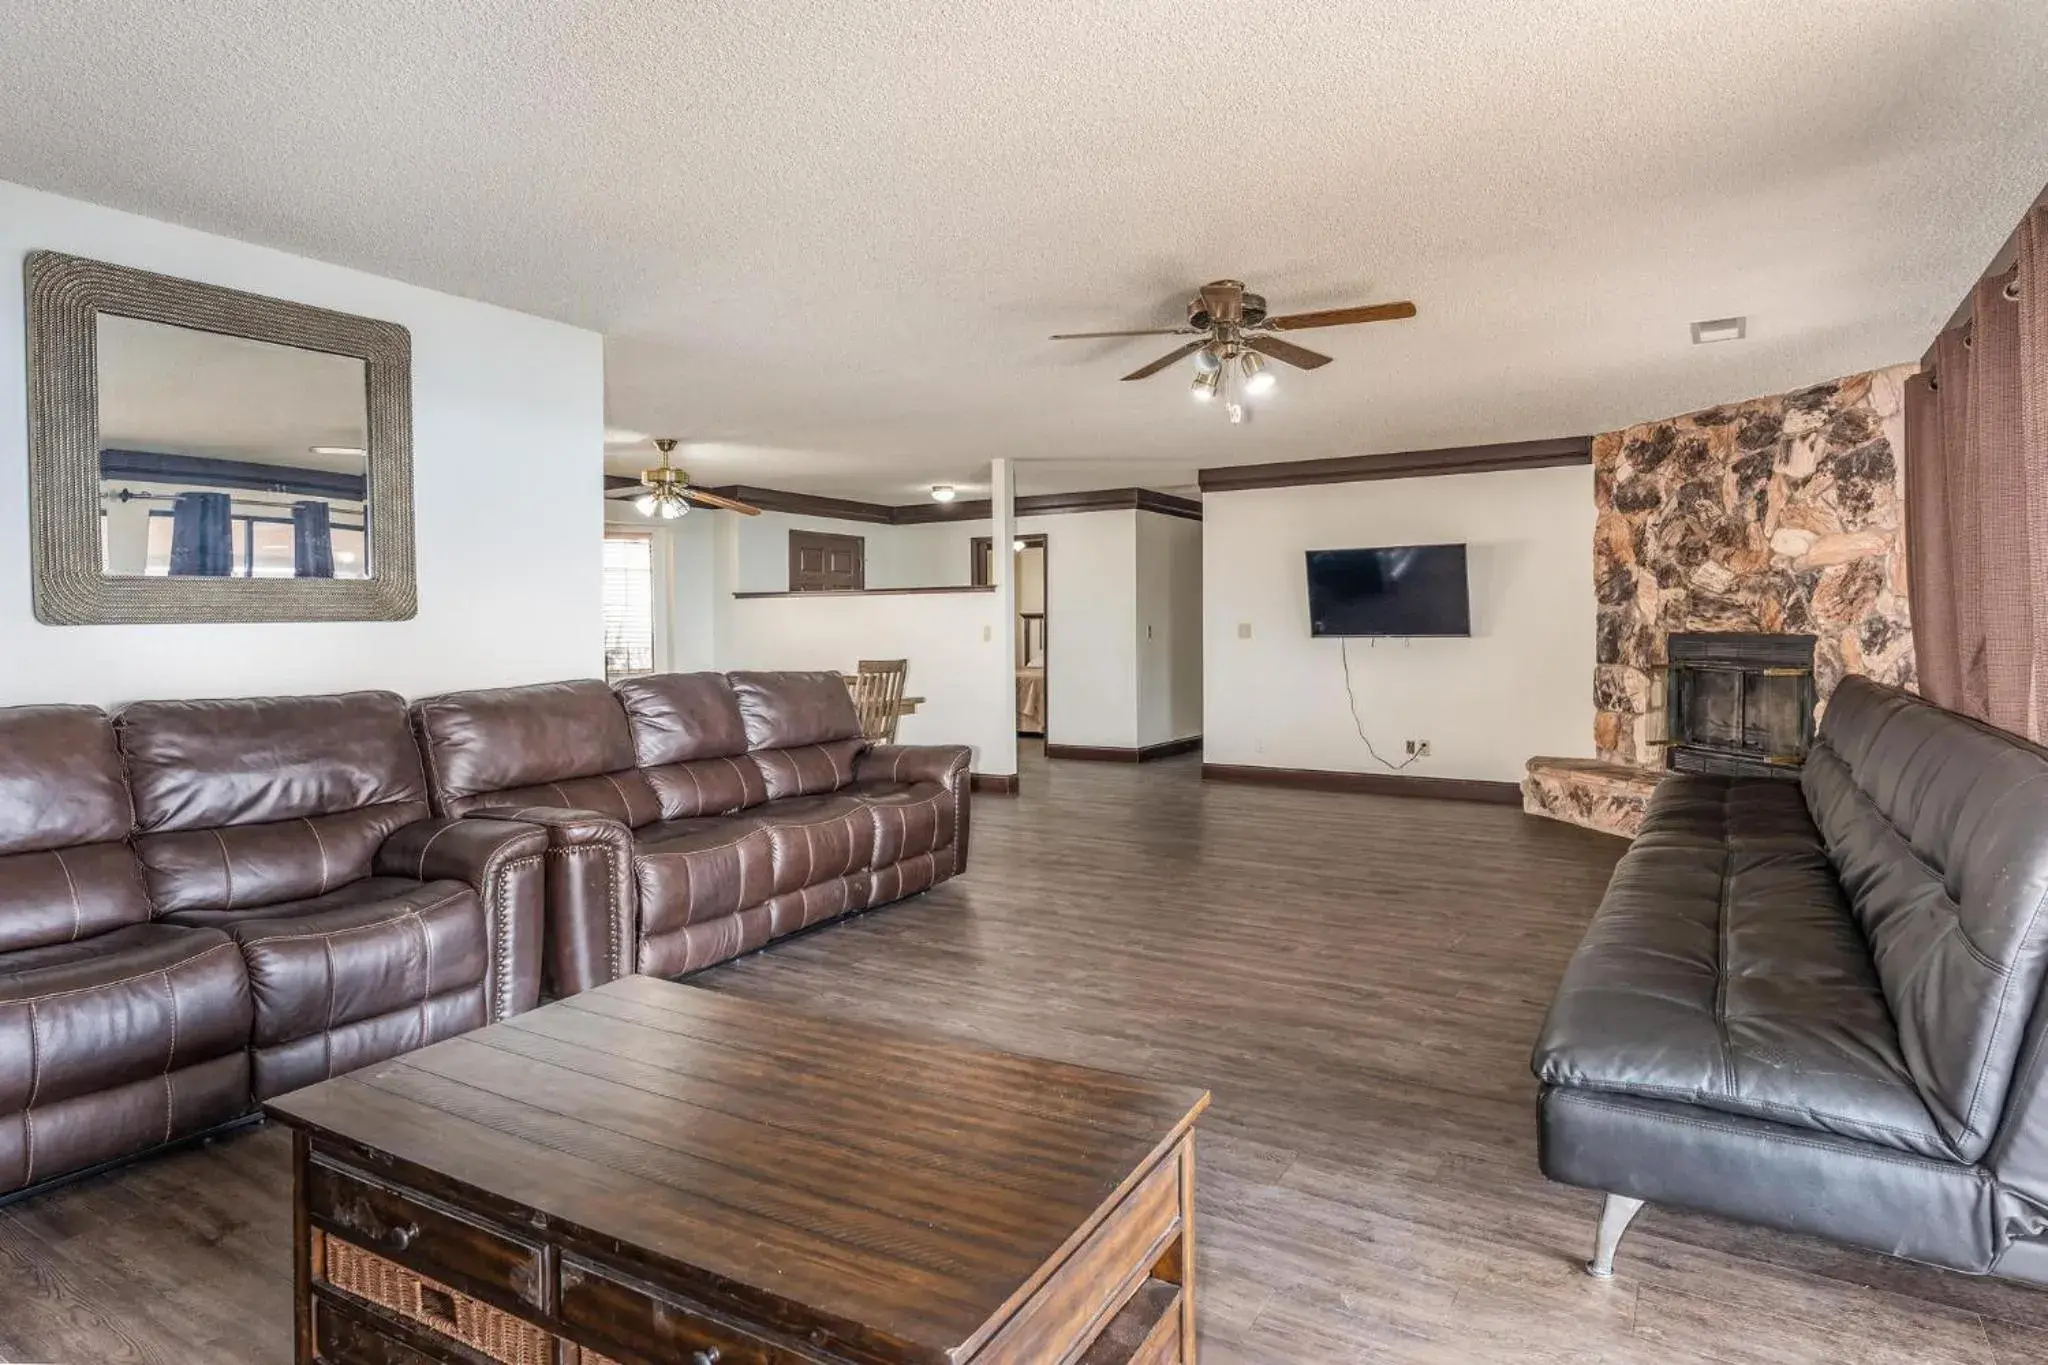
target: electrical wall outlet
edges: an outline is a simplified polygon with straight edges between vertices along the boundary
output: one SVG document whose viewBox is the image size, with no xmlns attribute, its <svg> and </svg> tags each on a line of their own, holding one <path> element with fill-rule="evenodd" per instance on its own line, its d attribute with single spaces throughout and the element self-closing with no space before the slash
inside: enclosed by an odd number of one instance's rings
<svg viewBox="0 0 2048 1365">
<path fill-rule="evenodd" d="M 1252 625 L 1248 622 L 1240 622 L 1237 628 L 1237 636 L 1241 639 L 1252 639 Z"/>
<path fill-rule="evenodd" d="M 992 642 L 992 626 L 984 625 L 982 632 L 982 638 L 984 642 Z"/>
<path fill-rule="evenodd" d="M 1428 757 L 1431 753 L 1431 746 L 1428 740 L 1419 740 L 1411 739 L 1406 741 L 1406 753 L 1413 757 Z"/>
</svg>

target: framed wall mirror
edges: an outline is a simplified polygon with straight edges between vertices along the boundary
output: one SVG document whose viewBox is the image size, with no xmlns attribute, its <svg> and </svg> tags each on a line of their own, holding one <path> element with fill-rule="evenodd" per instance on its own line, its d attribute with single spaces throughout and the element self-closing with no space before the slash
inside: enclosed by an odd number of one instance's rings
<svg viewBox="0 0 2048 1365">
<path fill-rule="evenodd" d="M 49 624 L 397 620 L 416 613 L 411 475 L 410 337 L 399 325 L 51 252 L 36 252 L 26 259 L 30 494 L 36 616 Z"/>
</svg>

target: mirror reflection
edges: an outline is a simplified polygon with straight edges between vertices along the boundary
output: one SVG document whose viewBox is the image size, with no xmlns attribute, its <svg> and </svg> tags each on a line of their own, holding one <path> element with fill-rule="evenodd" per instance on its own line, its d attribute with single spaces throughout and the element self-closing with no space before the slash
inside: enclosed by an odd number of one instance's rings
<svg viewBox="0 0 2048 1365">
<path fill-rule="evenodd" d="M 368 432 L 364 360 L 100 313 L 97 319 L 102 570 L 106 575 L 364 579 L 369 576 L 366 497 Z"/>
</svg>

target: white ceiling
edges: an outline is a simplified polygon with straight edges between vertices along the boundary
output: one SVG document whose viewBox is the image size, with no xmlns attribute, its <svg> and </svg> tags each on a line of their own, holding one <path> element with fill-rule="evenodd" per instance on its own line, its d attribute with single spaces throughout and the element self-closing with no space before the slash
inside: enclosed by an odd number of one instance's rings
<svg viewBox="0 0 2048 1365">
<path fill-rule="evenodd" d="M 1187 482 L 1197 466 L 1580 433 L 1916 357 L 2048 176 L 2048 5 L 2029 0 L 1347 0 L 1310 5 L 1122 0 L 584 0 L 382 0 L 286 7 L 180 0 L 105 0 L 93 5 L 11 5 L 0 94 L 0 177 L 571 321 L 607 333 L 610 421 L 690 441 L 686 462 L 698 478 L 906 501 L 935 480 L 974 485 L 991 455 L 1018 458 L 1023 491 Z M 1299 335 L 1338 359 L 1313 375 L 1289 372 L 1256 423 L 1239 429 L 1187 400 L 1184 371 L 1125 386 L 1115 381 L 1171 342 L 1049 343 L 1050 331 L 1175 323 L 1190 287 L 1224 274 L 1244 279 L 1279 311 L 1412 297 L 1418 320 Z M 1746 313 L 1748 341 L 1694 349 L 1690 320 Z"/>
</svg>

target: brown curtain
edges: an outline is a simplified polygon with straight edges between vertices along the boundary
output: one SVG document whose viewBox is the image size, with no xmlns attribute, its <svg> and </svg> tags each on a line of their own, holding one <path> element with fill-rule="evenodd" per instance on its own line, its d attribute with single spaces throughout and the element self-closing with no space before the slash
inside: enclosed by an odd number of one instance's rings
<svg viewBox="0 0 2048 1365">
<path fill-rule="evenodd" d="M 2048 208 L 2036 209 L 2021 228 L 2019 261 L 2012 273 L 1982 282 L 1973 294 L 1970 323 L 1936 339 L 1932 372 L 1913 381 L 1907 390 L 1907 554 L 1918 676 L 1929 699 L 2039 740 L 2048 721 Z"/>
</svg>

